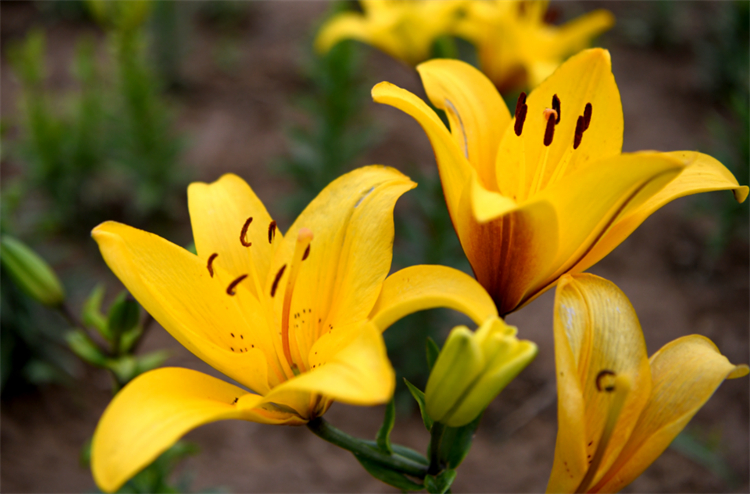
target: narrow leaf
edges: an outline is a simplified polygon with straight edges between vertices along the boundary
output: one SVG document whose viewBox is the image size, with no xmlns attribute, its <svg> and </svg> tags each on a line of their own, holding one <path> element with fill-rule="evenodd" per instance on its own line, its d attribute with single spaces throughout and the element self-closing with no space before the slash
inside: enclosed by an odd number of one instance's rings
<svg viewBox="0 0 750 494">
<path fill-rule="evenodd" d="M 383 482 L 404 491 L 419 491 L 424 489 L 424 485 L 411 480 L 402 474 L 389 469 L 379 464 L 358 455 L 354 454 L 355 457 L 365 469 L 369 473 L 374 477 Z"/>
<path fill-rule="evenodd" d="M 430 431 L 432 427 L 433 421 L 428 414 L 426 408 L 425 397 L 424 393 L 415 386 L 409 382 L 405 377 L 404 381 L 413 397 L 418 403 L 424 424 L 427 430 Z"/>
<path fill-rule="evenodd" d="M 424 482 L 426 490 L 431 494 L 444 494 L 448 492 L 457 474 L 456 470 L 448 469 L 435 476 L 429 475 L 426 476 Z"/>
<path fill-rule="evenodd" d="M 393 398 L 387 405 L 383 422 L 377 434 L 376 439 L 378 447 L 380 450 L 388 454 L 392 454 L 393 452 L 390 440 L 390 435 L 395 423 L 395 400 Z"/>
<path fill-rule="evenodd" d="M 453 427 L 446 427 L 443 436 L 441 446 L 441 460 L 450 468 L 454 469 L 458 467 L 465 458 L 471 447 L 474 435 L 481 419 L 482 413 L 475 420 L 464 426 L 455 428 Z"/>
<path fill-rule="evenodd" d="M 431 337 L 427 337 L 426 342 L 426 351 L 428 367 L 428 371 L 431 372 L 440 352 L 440 349 L 436 343 Z"/>
</svg>

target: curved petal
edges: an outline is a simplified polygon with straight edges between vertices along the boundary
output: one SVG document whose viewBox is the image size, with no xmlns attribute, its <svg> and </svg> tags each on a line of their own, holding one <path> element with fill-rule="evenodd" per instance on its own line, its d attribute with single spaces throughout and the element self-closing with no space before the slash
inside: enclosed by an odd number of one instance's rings
<svg viewBox="0 0 750 494">
<path fill-rule="evenodd" d="M 324 334 L 311 348 L 309 359 L 311 370 L 293 378 L 276 387 L 263 400 L 269 402 L 283 401 L 287 396 L 302 393 L 318 395 L 341 402 L 356 405 L 372 405 L 386 403 L 392 396 L 395 386 L 395 373 L 388 359 L 384 342 L 381 334 L 371 323 L 365 323 L 346 327 L 334 328 L 332 332 Z"/>
<path fill-rule="evenodd" d="M 105 222 L 91 231 L 107 264 L 130 292 L 153 317 L 185 347 L 214 368 L 261 394 L 269 390 L 268 365 L 265 355 L 273 355 L 265 312 L 252 295 L 241 286 L 237 287 L 237 296 L 229 296 L 226 291 L 231 279 L 219 266 L 215 267 L 211 277 L 204 261 L 185 250 L 153 234 L 114 222 Z M 244 342 L 241 352 L 238 341 Z"/>
<path fill-rule="evenodd" d="M 615 23 L 614 15 L 609 11 L 603 9 L 599 9 L 580 16 L 568 22 L 559 28 L 554 39 L 554 44 L 550 47 L 556 50 L 558 56 L 566 56 L 570 54 L 579 52 L 589 46 L 592 39 L 597 36 L 610 29 Z"/>
<path fill-rule="evenodd" d="M 619 92 L 611 71 L 611 60 L 608 50 L 593 49 L 580 52 L 563 64 L 528 96 L 526 103 L 528 108 L 521 136 L 517 136 L 514 129 L 515 123 L 506 130 L 497 153 L 496 170 L 499 190 L 505 195 L 520 201 L 535 194 L 539 190 L 593 161 L 612 157 L 622 152 L 623 118 Z M 547 121 L 544 115 L 545 109 L 551 108 L 554 95 L 560 100 L 560 121 L 555 127 L 553 140 L 550 146 L 543 146 Z M 592 107 L 590 126 L 583 134 L 580 145 L 573 150 L 575 132 L 579 115 L 583 115 L 588 102 Z"/>
<path fill-rule="evenodd" d="M 273 238 L 269 235 L 269 229 L 272 219 L 264 206 L 247 183 L 236 175 L 226 173 L 218 180 L 210 184 L 196 182 L 188 186 L 188 204 L 197 254 L 205 262 L 214 253 L 218 254 L 212 264 L 221 267 L 234 277 L 254 271 L 259 280 L 266 280 L 274 248 L 281 239 L 278 231 Z M 248 288 L 256 297 L 261 298 L 253 284 L 249 284 Z M 252 219 L 242 239 L 243 227 L 250 217 Z M 241 240 L 252 243 L 249 247 L 244 245 Z"/>
<path fill-rule="evenodd" d="M 634 204 L 625 209 L 612 226 L 580 263 L 575 269 L 582 271 L 593 265 L 608 254 L 637 228 L 641 223 L 658 209 L 675 199 L 692 194 L 709 191 L 732 190 L 739 203 L 743 202 L 748 194 L 748 187 L 739 185 L 736 179 L 726 167 L 712 157 L 701 153 L 688 151 L 676 151 L 662 154 L 680 161 L 686 165 L 679 175 L 662 189 L 647 200 L 638 204 Z"/>
<path fill-rule="evenodd" d="M 343 12 L 335 16 L 325 23 L 316 36 L 314 43 L 315 50 L 319 53 L 326 53 L 335 45 L 340 41 L 347 39 L 352 39 L 368 43 L 371 43 L 371 34 L 367 20 L 360 14 L 352 12 Z"/>
<path fill-rule="evenodd" d="M 562 492 L 573 492 L 586 474 L 588 462 L 597 449 L 613 398 L 610 393 L 602 392 L 598 382 L 602 371 L 629 376 L 632 386 L 601 463 L 600 471 L 604 472 L 615 459 L 634 427 L 636 418 L 645 405 L 651 391 L 651 379 L 644 338 L 635 311 L 626 296 L 611 282 L 591 274 L 581 274 L 573 276 L 563 276 L 559 282 L 555 300 L 554 329 L 558 387 L 558 437 L 553 468 L 547 491 Z"/>
<path fill-rule="evenodd" d="M 461 150 L 437 115 L 420 99 L 413 94 L 388 82 L 382 82 L 373 87 L 372 94 L 374 101 L 392 106 L 410 115 L 420 124 L 430 140 L 434 151 L 448 208 L 456 226 L 456 219 L 460 199 L 464 189 L 469 182 L 471 171 L 471 166 Z"/>
<path fill-rule="evenodd" d="M 339 178 L 326 187 L 301 214 L 289 230 L 275 257 L 275 272 L 292 257 L 298 235 L 302 228 L 309 229 L 313 235 L 306 260 L 301 261 L 291 303 L 291 310 L 296 319 L 289 331 L 294 330 L 303 359 L 319 335 L 331 325 L 335 327 L 365 320 L 370 313 L 379 295 L 383 281 L 390 270 L 394 232 L 393 209 L 398 198 L 416 185 L 395 169 L 382 166 L 370 166 L 355 170 Z M 283 297 L 277 294 L 275 300 L 277 314 L 281 314 Z"/>
<path fill-rule="evenodd" d="M 113 492 L 190 430 L 207 423 L 228 419 L 239 419 L 272 424 L 304 424 L 297 416 L 268 409 L 255 408 L 263 397 L 248 394 L 245 390 L 196 371 L 177 368 L 161 368 L 140 375 L 117 394 L 102 416 L 93 437 L 92 446 L 92 472 L 97 485 L 107 492 Z M 242 406 L 237 402 L 240 397 L 244 400 Z"/>
<path fill-rule="evenodd" d="M 546 284 L 553 283 L 559 276 L 572 268 L 593 248 L 623 210 L 632 204 L 640 202 L 659 191 L 683 169 L 682 163 L 672 157 L 659 153 L 636 153 L 619 155 L 596 163 L 567 177 L 562 181 L 538 194 L 533 200 L 545 200 L 552 204 L 557 213 L 559 225 L 559 244 L 556 258 L 546 276 Z"/>
<path fill-rule="evenodd" d="M 635 479 L 661 454 L 725 379 L 740 377 L 748 374 L 748 365 L 732 365 L 709 339 L 699 335 L 689 335 L 670 342 L 650 358 L 653 383 L 651 396 L 617 462 L 592 492 L 617 492 Z"/>
<path fill-rule="evenodd" d="M 405 268 L 389 276 L 385 281 L 379 297 L 370 315 L 373 323 L 382 331 L 401 318 L 418 311 L 441 307 L 451 308 L 467 315 L 477 324 L 481 324 L 491 315 L 497 316 L 497 310 L 492 299 L 482 286 L 475 279 L 460 271 L 449 267 L 433 265 L 419 265 Z"/>
<path fill-rule="evenodd" d="M 423 82 L 427 95 L 436 107 L 445 111 L 449 119 L 453 138 L 468 160 L 477 171 L 485 187 L 491 190 L 495 188 L 497 181 L 495 177 L 495 160 L 497 149 L 504 131 L 510 125 L 510 115 L 505 103 L 487 77 L 467 63 L 457 60 L 441 60 L 437 59 L 423 63 L 417 67 Z"/>
</svg>

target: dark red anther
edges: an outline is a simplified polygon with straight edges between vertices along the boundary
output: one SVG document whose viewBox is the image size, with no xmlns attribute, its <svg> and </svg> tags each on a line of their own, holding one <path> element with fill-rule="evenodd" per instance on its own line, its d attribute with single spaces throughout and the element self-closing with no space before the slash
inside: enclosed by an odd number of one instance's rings
<svg viewBox="0 0 750 494">
<path fill-rule="evenodd" d="M 588 129 L 589 127 L 592 115 L 592 106 L 590 102 L 586 104 L 583 116 L 584 118 L 584 125 L 583 129 L 584 131 Z"/>
<path fill-rule="evenodd" d="M 547 118 L 547 122 L 544 137 L 544 146 L 550 146 L 553 140 L 554 135 L 555 123 L 555 118 L 551 115 Z"/>
<path fill-rule="evenodd" d="M 306 260 L 308 257 L 310 253 L 310 245 L 309 243 L 305 250 L 302 257 L 302 261 Z M 304 313 L 304 310 L 303 311 Z"/>
<path fill-rule="evenodd" d="M 527 96 L 525 92 L 521 92 L 517 101 L 515 113 L 515 119 L 514 130 L 517 136 L 521 135 L 526 116 L 528 110 L 528 106 L 526 104 L 526 98 Z"/>
<path fill-rule="evenodd" d="M 577 120 L 574 137 L 574 142 L 573 146 L 576 150 L 580 145 L 582 140 L 582 136 L 584 131 L 584 116 L 579 116 Z"/>
<path fill-rule="evenodd" d="M 269 225 L 268 230 L 268 239 L 269 243 L 272 243 L 274 239 L 277 226 L 276 220 L 272 220 Z"/>
<path fill-rule="evenodd" d="M 557 95 L 558 94 L 554 94 L 552 100 L 552 107 L 556 112 L 557 118 L 556 116 L 555 124 L 559 124 L 560 123 L 561 115 L 561 111 L 560 100 Z"/>
<path fill-rule="evenodd" d="M 601 370 L 597 375 L 595 382 L 598 392 L 603 390 L 608 392 L 612 392 L 615 388 L 614 384 L 610 384 L 603 387 L 601 385 L 601 379 L 607 376 L 616 377 L 616 372 L 609 370 Z"/>
<path fill-rule="evenodd" d="M 226 290 L 227 294 L 232 296 L 236 294 L 235 287 L 241 282 L 248 276 L 247 274 L 243 274 L 230 283 Z"/>
<path fill-rule="evenodd" d="M 211 277 L 213 277 L 214 273 L 212 265 L 213 261 L 218 257 L 218 253 L 213 253 L 208 259 L 207 264 L 207 268 L 209 272 Z"/>
<path fill-rule="evenodd" d="M 251 242 L 246 240 L 247 237 L 246 237 L 248 229 L 253 220 L 253 217 L 249 217 L 245 222 L 242 228 L 240 236 L 240 240 L 243 246 L 248 247 L 252 245 L 252 243 Z"/>
<path fill-rule="evenodd" d="M 274 297 L 278 287 L 278 285 L 283 274 L 286 268 L 286 264 L 284 264 L 277 273 L 273 282 L 271 290 L 271 297 Z"/>
</svg>

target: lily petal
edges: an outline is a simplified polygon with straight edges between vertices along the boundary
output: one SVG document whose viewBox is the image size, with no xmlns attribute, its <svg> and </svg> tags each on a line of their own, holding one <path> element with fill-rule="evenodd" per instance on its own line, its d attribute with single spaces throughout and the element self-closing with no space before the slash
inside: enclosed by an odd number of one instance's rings
<svg viewBox="0 0 750 494">
<path fill-rule="evenodd" d="M 558 56 L 566 56 L 569 54 L 576 53 L 591 45 L 591 40 L 595 37 L 610 29 L 615 23 L 615 16 L 609 11 L 601 9 L 589 12 L 574 19 L 561 26 L 557 32 L 554 41 L 554 46 L 559 47 Z"/>
<path fill-rule="evenodd" d="M 689 335 L 670 342 L 650 358 L 653 381 L 652 394 L 616 464 L 612 467 L 606 476 L 591 492 L 617 492 L 636 478 L 662 453 L 725 379 L 741 377 L 748 374 L 748 365 L 732 365 L 708 338 L 698 335 Z"/>
<path fill-rule="evenodd" d="M 573 276 L 567 275 L 561 278 L 556 293 L 554 319 L 554 327 L 558 390 L 558 432 L 554 463 L 547 492 L 573 492 L 586 474 L 588 463 L 597 449 L 613 398 L 600 387 L 602 372 L 630 377 L 632 386 L 606 451 L 599 470 L 603 472 L 614 461 L 636 423 L 624 418 L 637 416 L 646 404 L 651 390 L 651 378 L 643 334 L 634 309 L 625 295 L 611 282 L 591 274 L 581 274 Z"/>
<path fill-rule="evenodd" d="M 346 39 L 352 39 L 367 43 L 375 44 L 373 38 L 370 27 L 366 19 L 360 14 L 352 12 L 342 12 L 325 24 L 318 33 L 313 46 L 318 53 L 326 53 L 336 44 L 340 41 Z"/>
<path fill-rule="evenodd" d="M 686 166 L 678 176 L 657 193 L 644 202 L 630 206 L 624 210 L 612 226 L 594 247 L 576 267 L 576 271 L 584 271 L 607 255 L 636 229 L 647 218 L 657 210 L 674 199 L 701 192 L 724 190 L 732 190 L 738 202 L 742 202 L 748 197 L 748 186 L 741 186 L 729 170 L 717 160 L 705 154 L 688 151 L 677 151 L 662 154 L 682 161 Z"/>
<path fill-rule="evenodd" d="M 308 259 L 302 262 L 292 298 L 292 313 L 301 315 L 295 323 L 299 325 L 297 335 L 319 335 L 331 325 L 335 327 L 366 319 L 378 298 L 382 284 L 390 269 L 394 234 L 393 209 L 396 201 L 402 194 L 417 185 L 395 169 L 382 166 L 370 166 L 355 170 L 335 180 L 322 191 L 299 216 L 280 245 L 274 263 L 274 271 L 279 270 L 292 256 L 298 234 L 303 227 L 313 232 Z M 299 342 L 302 354 L 306 355 L 315 338 Z M 280 315 L 282 297 L 277 295 L 275 301 Z M 318 312 L 310 313 L 313 308 Z"/>
<path fill-rule="evenodd" d="M 534 200 L 546 200 L 554 206 L 558 219 L 559 244 L 556 259 L 549 267 L 550 271 L 545 275 L 546 283 L 553 283 L 559 276 L 572 268 L 593 248 L 623 210 L 632 203 L 644 200 L 644 194 L 655 194 L 683 170 L 683 163 L 663 153 L 634 153 L 618 155 L 592 164 L 586 168 L 568 176 L 557 184 L 537 194 Z M 537 295 L 550 285 L 532 295 Z"/>
<path fill-rule="evenodd" d="M 193 370 L 174 368 L 161 368 L 140 375 L 117 394 L 104 413 L 97 427 L 92 444 L 92 470 L 96 483 L 106 492 L 113 492 L 189 431 L 203 424 L 226 419 L 239 419 L 272 424 L 303 424 L 299 417 L 271 409 L 255 408 L 262 400 L 261 396 L 249 394 L 241 388 Z M 238 402 L 241 397 L 243 401 L 242 407 Z"/>
<path fill-rule="evenodd" d="M 371 323 L 337 327 L 332 332 L 324 334 L 312 347 L 309 358 L 311 370 L 293 378 L 276 387 L 266 396 L 265 401 L 270 402 L 285 400 L 286 396 L 302 393 L 322 396 L 332 400 L 355 405 L 372 405 L 386 403 L 392 396 L 395 386 L 395 373 L 388 359 L 384 342 L 381 334 Z M 348 340 L 352 342 L 346 346 L 341 346 Z"/>
<path fill-rule="evenodd" d="M 243 286 L 238 286 L 236 296 L 229 296 L 225 291 L 232 278 L 217 265 L 214 269 L 214 277 L 210 275 L 205 262 L 196 256 L 156 235 L 111 221 L 103 223 L 94 229 L 92 235 L 98 244 L 105 261 L 130 292 L 157 321 L 186 348 L 219 371 L 259 393 L 265 393 L 269 388 L 266 354 L 272 355 L 272 344 L 269 340 L 269 324 L 265 318 L 265 311 Z M 237 343 L 241 331 L 245 332 L 243 341 L 248 350 L 240 353 Z"/>
<path fill-rule="evenodd" d="M 389 276 L 385 281 L 379 297 L 370 315 L 371 320 L 382 332 L 398 320 L 414 312 L 440 307 L 450 308 L 468 315 L 475 323 L 480 324 L 491 316 L 497 316 L 497 310 L 492 299 L 486 291 L 473 277 L 453 268 L 434 265 L 419 265 L 405 268 Z"/>
<path fill-rule="evenodd" d="M 436 158 L 447 205 L 452 218 L 456 217 L 460 199 L 464 188 L 468 185 L 471 175 L 471 167 L 462 150 L 453 139 L 443 123 L 432 109 L 428 107 L 424 101 L 407 91 L 387 82 L 381 82 L 372 88 L 372 96 L 375 102 L 389 105 L 399 109 L 413 117 L 421 125 L 431 142 Z"/>
<path fill-rule="evenodd" d="M 254 270 L 259 280 L 266 280 L 274 248 L 280 240 L 280 233 L 276 232 L 277 237 L 270 243 L 269 226 L 272 220 L 265 207 L 245 181 L 233 174 L 225 174 L 218 180 L 210 184 L 195 182 L 188 187 L 188 204 L 196 249 L 198 256 L 205 261 L 214 253 L 218 254 L 212 264 L 216 266 L 220 266 L 235 277 L 243 274 L 247 274 Z M 248 284 L 250 290 L 257 298 L 261 297 L 253 284 Z M 250 220 L 242 240 L 243 226 Z M 251 243 L 250 247 L 243 245 L 242 241 Z"/>
<path fill-rule="evenodd" d="M 479 174 L 485 187 L 493 189 L 497 181 L 495 177 L 495 159 L 501 138 L 511 119 L 508 109 L 492 83 L 483 75 L 470 65 L 458 60 L 437 60 L 427 61 L 417 67 L 423 82 L 427 95 L 435 106 L 445 111 L 449 120 L 453 138 L 466 157 Z"/>
<path fill-rule="evenodd" d="M 619 92 L 611 70 L 611 59 L 608 51 L 600 49 L 590 49 L 573 56 L 532 92 L 526 102 L 528 109 L 521 136 L 517 136 L 513 125 L 508 125 L 497 153 L 496 170 L 499 190 L 505 195 L 520 201 L 533 195 L 553 178 L 557 179 L 596 160 L 608 158 L 621 153 L 623 132 L 623 116 Z M 544 115 L 545 109 L 552 108 L 552 100 L 556 94 L 560 102 L 560 122 L 555 126 L 553 142 L 548 147 L 543 144 L 547 120 Z M 590 127 L 585 131 L 578 149 L 573 149 L 574 138 L 578 117 L 582 115 L 588 102 L 593 106 Z M 564 165 L 565 170 L 555 172 Z"/>
</svg>

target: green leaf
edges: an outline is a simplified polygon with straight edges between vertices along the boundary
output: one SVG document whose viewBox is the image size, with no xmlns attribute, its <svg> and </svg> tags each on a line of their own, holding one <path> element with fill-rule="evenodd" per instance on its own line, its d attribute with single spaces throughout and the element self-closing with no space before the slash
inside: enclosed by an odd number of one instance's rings
<svg viewBox="0 0 750 494">
<path fill-rule="evenodd" d="M 425 487 L 428 493 L 433 494 L 444 494 L 448 492 L 457 474 L 456 470 L 448 469 L 435 476 L 429 475 L 426 476 L 424 482 Z"/>
<path fill-rule="evenodd" d="M 170 355 L 170 351 L 165 350 L 157 351 L 135 358 L 137 362 L 136 369 L 137 375 L 147 372 L 162 365 Z"/>
<path fill-rule="evenodd" d="M 426 340 L 426 351 L 428 368 L 428 372 L 431 372 L 440 352 L 440 348 L 432 338 L 428 336 Z"/>
<path fill-rule="evenodd" d="M 464 426 L 455 428 L 446 426 L 442 439 L 440 452 L 441 460 L 448 468 L 456 469 L 465 458 L 471 447 L 475 432 L 481 420 L 482 413 L 475 420 Z"/>
<path fill-rule="evenodd" d="M 119 350 L 121 354 L 125 354 L 130 353 L 133 346 L 139 339 L 142 334 L 143 330 L 142 326 L 136 326 L 130 330 L 125 332 L 121 335 L 120 344 L 120 348 Z"/>
<path fill-rule="evenodd" d="M 132 329 L 137 326 L 140 313 L 140 308 L 138 304 L 127 291 L 123 291 L 118 296 L 110 307 L 108 318 L 108 324 L 109 330 L 116 339 L 123 333 Z"/>
<path fill-rule="evenodd" d="M 396 444 L 392 444 L 392 448 L 395 456 L 400 456 L 424 465 L 429 467 L 429 460 L 424 456 L 418 452 L 412 449 L 402 445 Z"/>
<path fill-rule="evenodd" d="M 138 375 L 138 363 L 135 357 L 127 355 L 116 359 L 109 359 L 106 363 L 106 367 L 114 373 L 119 383 L 123 386 L 129 382 Z"/>
<path fill-rule="evenodd" d="M 424 485 L 413 481 L 404 475 L 389 469 L 379 464 L 358 455 L 354 454 L 355 457 L 365 469 L 369 473 L 374 477 L 383 482 L 404 491 L 419 491 L 424 489 Z"/>
<path fill-rule="evenodd" d="M 82 307 L 81 316 L 84 324 L 93 327 L 107 340 L 111 340 L 111 334 L 108 327 L 106 318 L 101 312 L 101 306 L 105 292 L 105 287 L 103 283 L 99 283 L 92 291 Z"/>
<path fill-rule="evenodd" d="M 386 407 L 384 419 L 382 424 L 376 436 L 377 445 L 380 450 L 388 454 L 392 454 L 393 452 L 390 440 L 390 435 L 395 423 L 395 400 L 392 398 Z"/>
<path fill-rule="evenodd" d="M 95 366 L 102 367 L 106 366 L 108 361 L 107 357 L 103 354 L 99 347 L 80 329 L 76 329 L 68 332 L 65 336 L 66 341 L 71 350 L 79 357 L 83 360 Z"/>
<path fill-rule="evenodd" d="M 432 427 L 433 421 L 429 416 L 426 409 L 425 397 L 424 393 L 415 386 L 409 382 L 405 377 L 404 381 L 413 397 L 418 403 L 424 424 L 427 430 L 430 431 Z"/>
</svg>

